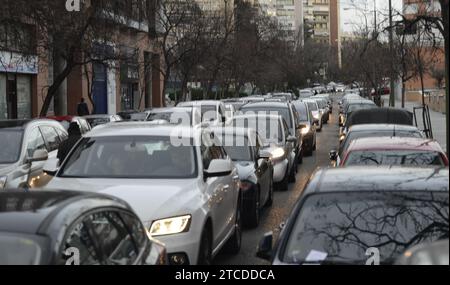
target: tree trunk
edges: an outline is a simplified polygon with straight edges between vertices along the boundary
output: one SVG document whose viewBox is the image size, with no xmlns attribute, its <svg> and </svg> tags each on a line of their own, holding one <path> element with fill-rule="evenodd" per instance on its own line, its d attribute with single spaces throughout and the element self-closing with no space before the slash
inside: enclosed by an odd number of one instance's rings
<svg viewBox="0 0 450 285">
<path fill-rule="evenodd" d="M 60 86 L 71 72 L 74 66 L 74 64 L 67 62 L 65 67 L 63 71 L 59 74 L 58 74 L 53 83 L 49 88 L 41 109 L 40 113 L 40 117 L 46 117 L 52 100 L 57 92 Z"/>
</svg>

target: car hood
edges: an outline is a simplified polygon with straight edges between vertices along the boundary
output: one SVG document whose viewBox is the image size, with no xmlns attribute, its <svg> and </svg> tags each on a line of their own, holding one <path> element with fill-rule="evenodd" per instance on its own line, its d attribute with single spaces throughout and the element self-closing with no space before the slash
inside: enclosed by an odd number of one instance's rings
<svg viewBox="0 0 450 285">
<path fill-rule="evenodd" d="M 117 197 L 127 202 L 137 214 L 143 222 L 149 222 L 153 220 L 181 215 L 191 214 L 199 207 L 192 202 L 193 199 L 198 198 L 199 193 L 196 179 L 169 180 L 145 180 L 115 179 L 92 179 L 60 178 L 56 177 L 44 188 L 49 189 L 58 189 L 84 191 L 110 195 Z"/>
<path fill-rule="evenodd" d="M 254 175 L 255 171 L 255 166 L 253 162 L 247 161 L 238 161 L 240 162 L 235 162 L 235 165 L 237 169 L 239 177 L 241 181 L 245 180 L 249 180 L 252 182 L 256 182 L 255 179 Z"/>
</svg>

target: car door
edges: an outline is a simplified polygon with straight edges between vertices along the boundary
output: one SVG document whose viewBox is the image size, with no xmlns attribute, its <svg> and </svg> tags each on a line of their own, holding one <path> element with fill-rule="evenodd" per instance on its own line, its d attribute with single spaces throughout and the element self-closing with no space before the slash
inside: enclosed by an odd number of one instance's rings
<svg viewBox="0 0 450 285">
<path fill-rule="evenodd" d="M 286 147 L 286 151 L 289 163 L 289 170 L 291 169 L 295 157 L 294 148 L 295 150 L 295 145 L 293 142 L 289 142 L 288 139 L 289 135 L 290 137 L 289 129 L 284 119 L 282 122 L 283 123 L 284 141 Z"/>
<path fill-rule="evenodd" d="M 30 131 L 26 137 L 26 157 L 31 158 L 36 150 L 43 150 L 47 149 L 45 141 L 42 133 L 39 127 L 35 127 Z M 28 182 L 30 187 L 36 187 L 37 179 L 39 177 L 43 174 L 42 170 L 45 163 L 45 160 L 40 162 L 34 162 L 31 164 L 30 175 Z M 26 176 L 28 176 L 28 170 L 24 174 L 25 176 L 23 182 L 26 182 Z"/>
<path fill-rule="evenodd" d="M 261 148 L 261 144 L 259 139 L 260 138 L 256 137 L 256 142 L 255 146 L 252 146 L 253 151 L 252 151 L 255 162 L 256 176 L 258 177 L 258 181 L 260 186 L 261 193 L 260 198 L 260 205 L 264 205 L 268 198 L 270 193 L 271 173 L 269 166 L 269 160 L 267 159 L 259 158 L 259 152 Z"/>
</svg>

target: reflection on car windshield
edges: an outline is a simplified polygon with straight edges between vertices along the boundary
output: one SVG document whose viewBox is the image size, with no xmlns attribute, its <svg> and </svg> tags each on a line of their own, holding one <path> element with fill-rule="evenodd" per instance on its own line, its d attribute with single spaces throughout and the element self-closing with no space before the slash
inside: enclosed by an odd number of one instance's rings
<svg viewBox="0 0 450 285">
<path fill-rule="evenodd" d="M 19 130 L 14 130 L 0 129 L 0 164 L 7 164 L 16 162 L 19 158 L 21 150 L 21 144 L 22 140 L 23 132 Z"/>
<path fill-rule="evenodd" d="M 417 244 L 431 242 L 449 237 L 448 193 L 426 192 L 384 192 L 358 193 L 317 194 L 307 198 L 291 231 L 283 257 L 283 262 L 294 263 L 304 263 L 308 256 L 315 252 L 323 253 L 317 262 L 328 263 L 338 263 L 364 265 L 367 259 L 366 252 L 369 248 L 376 248 L 380 253 L 380 263 L 390 263 L 408 248 Z"/>
<path fill-rule="evenodd" d="M 194 147 L 190 146 L 173 146 L 169 137 L 149 137 L 139 136 L 137 137 L 117 137 L 91 138 L 83 139 L 66 163 L 63 167 L 61 175 L 63 177 L 98 178 L 190 178 L 195 177 L 197 172 Z"/>
<path fill-rule="evenodd" d="M 255 108 L 249 107 L 247 108 L 243 108 L 241 109 L 244 114 L 248 112 L 253 112 L 256 114 L 277 115 L 283 117 L 287 124 L 290 130 L 293 127 L 292 122 L 291 116 L 288 108 L 273 108 L 267 107 Z"/>
<path fill-rule="evenodd" d="M 358 165 L 394 165 L 417 166 L 445 166 L 443 160 L 438 152 L 426 151 L 406 151 L 398 150 L 388 151 L 380 150 L 378 151 L 355 151 L 350 153 L 345 163 L 345 166 Z"/>
</svg>

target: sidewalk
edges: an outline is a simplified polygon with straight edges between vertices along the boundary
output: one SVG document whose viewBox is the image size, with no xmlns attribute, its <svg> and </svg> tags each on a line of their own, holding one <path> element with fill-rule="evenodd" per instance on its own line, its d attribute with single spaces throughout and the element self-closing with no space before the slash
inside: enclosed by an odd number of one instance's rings
<svg viewBox="0 0 450 285">
<path fill-rule="evenodd" d="M 434 137 L 439 143 L 444 150 L 446 150 L 446 123 L 445 114 L 434 111 L 430 109 L 430 116 L 433 134 Z M 413 108 L 416 107 L 421 106 L 421 104 L 417 102 L 405 102 L 405 109 L 413 113 Z M 421 117 L 422 112 L 418 111 L 417 112 L 419 129 L 423 129 L 422 115 Z M 401 101 L 396 101 L 396 108 L 401 109 Z M 389 102 L 388 100 L 384 102 Z"/>
</svg>

